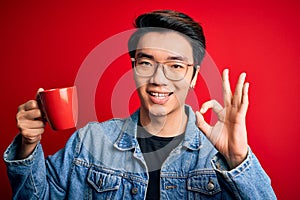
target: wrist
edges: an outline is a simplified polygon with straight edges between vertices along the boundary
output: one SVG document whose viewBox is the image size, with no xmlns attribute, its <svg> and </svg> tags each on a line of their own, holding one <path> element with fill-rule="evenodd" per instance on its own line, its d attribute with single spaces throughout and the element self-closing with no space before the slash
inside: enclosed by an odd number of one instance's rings
<svg viewBox="0 0 300 200">
<path fill-rule="evenodd" d="M 39 139 L 32 141 L 34 140 L 29 140 L 23 137 L 22 136 L 22 141 L 19 149 L 17 155 L 17 159 L 24 159 L 28 157 L 30 155 L 31 155 L 35 148 L 39 142 L 40 141 Z"/>
<path fill-rule="evenodd" d="M 235 168 L 241 164 L 247 157 L 248 153 L 248 148 L 245 152 L 244 150 L 244 153 L 237 155 L 235 155 L 225 156 L 226 161 L 230 169 L 230 170 Z"/>
</svg>

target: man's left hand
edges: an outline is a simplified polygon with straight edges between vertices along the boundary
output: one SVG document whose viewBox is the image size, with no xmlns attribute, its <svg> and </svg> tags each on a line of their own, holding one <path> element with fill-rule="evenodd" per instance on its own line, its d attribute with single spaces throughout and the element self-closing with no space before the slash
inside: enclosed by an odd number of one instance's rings
<svg viewBox="0 0 300 200">
<path fill-rule="evenodd" d="M 240 74 L 235 90 L 234 94 L 232 94 L 230 86 L 229 77 L 229 69 L 224 69 L 222 79 L 224 102 L 224 108 L 215 100 L 211 100 L 203 104 L 200 110 L 196 112 L 196 116 L 197 120 L 196 125 L 202 130 L 206 136 L 220 153 L 224 156 L 230 168 L 232 169 L 236 167 L 244 161 L 246 157 L 248 152 L 247 135 L 246 124 L 246 120 L 245 120 L 249 102 L 248 99 L 248 93 L 249 83 L 245 82 L 246 74 L 244 73 Z M 202 114 L 206 113 L 210 108 L 217 114 L 218 120 L 216 124 L 212 126 L 205 121 Z"/>
</svg>

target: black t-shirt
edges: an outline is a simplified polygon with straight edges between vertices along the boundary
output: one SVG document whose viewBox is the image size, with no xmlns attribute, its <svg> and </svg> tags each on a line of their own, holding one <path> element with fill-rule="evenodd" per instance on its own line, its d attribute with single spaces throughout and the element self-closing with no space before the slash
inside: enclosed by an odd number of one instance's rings
<svg viewBox="0 0 300 200">
<path fill-rule="evenodd" d="M 152 135 L 145 130 L 139 123 L 137 131 L 137 138 L 142 152 L 147 165 L 149 176 L 149 182 L 147 190 L 146 199 L 149 200 L 160 199 L 160 170 L 163 163 L 166 159 L 172 150 L 179 145 L 183 138 L 184 134 L 179 135 L 175 137 L 160 137 Z"/>
</svg>

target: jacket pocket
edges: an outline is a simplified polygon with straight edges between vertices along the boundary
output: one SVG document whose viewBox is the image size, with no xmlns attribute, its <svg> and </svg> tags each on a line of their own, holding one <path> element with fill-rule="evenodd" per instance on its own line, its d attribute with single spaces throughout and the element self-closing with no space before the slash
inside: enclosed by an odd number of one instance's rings
<svg viewBox="0 0 300 200">
<path fill-rule="evenodd" d="M 221 199 L 221 188 L 218 181 L 215 171 L 211 170 L 200 170 L 198 171 L 194 171 L 190 173 L 188 178 L 187 181 L 187 188 L 189 195 L 190 199 Z"/>
<path fill-rule="evenodd" d="M 101 199 L 115 198 L 118 189 L 120 188 L 122 177 L 112 170 L 108 169 L 99 168 L 99 167 L 92 166 L 89 170 L 88 174 L 87 181 L 94 190 L 95 191 L 92 191 L 93 200 L 97 197 L 101 197 Z"/>
</svg>

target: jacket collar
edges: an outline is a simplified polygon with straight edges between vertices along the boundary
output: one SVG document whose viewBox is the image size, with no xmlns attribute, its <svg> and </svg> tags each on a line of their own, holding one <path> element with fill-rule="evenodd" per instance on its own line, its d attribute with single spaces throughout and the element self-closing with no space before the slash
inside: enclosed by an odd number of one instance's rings
<svg viewBox="0 0 300 200">
<path fill-rule="evenodd" d="M 138 119 L 139 121 L 139 110 L 136 111 L 136 112 L 132 114 L 129 118 L 126 119 L 118 138 L 114 144 L 114 145 L 117 149 L 125 151 L 126 150 L 130 150 L 137 147 L 138 146 L 138 142 L 136 138 Z M 191 150 L 197 150 L 201 148 L 202 144 L 203 134 L 199 128 L 195 125 L 196 119 L 195 114 L 190 106 L 186 105 L 185 108 L 187 110 L 188 116 L 188 121 L 186 129 L 184 138 L 181 144 L 183 146 Z"/>
</svg>

